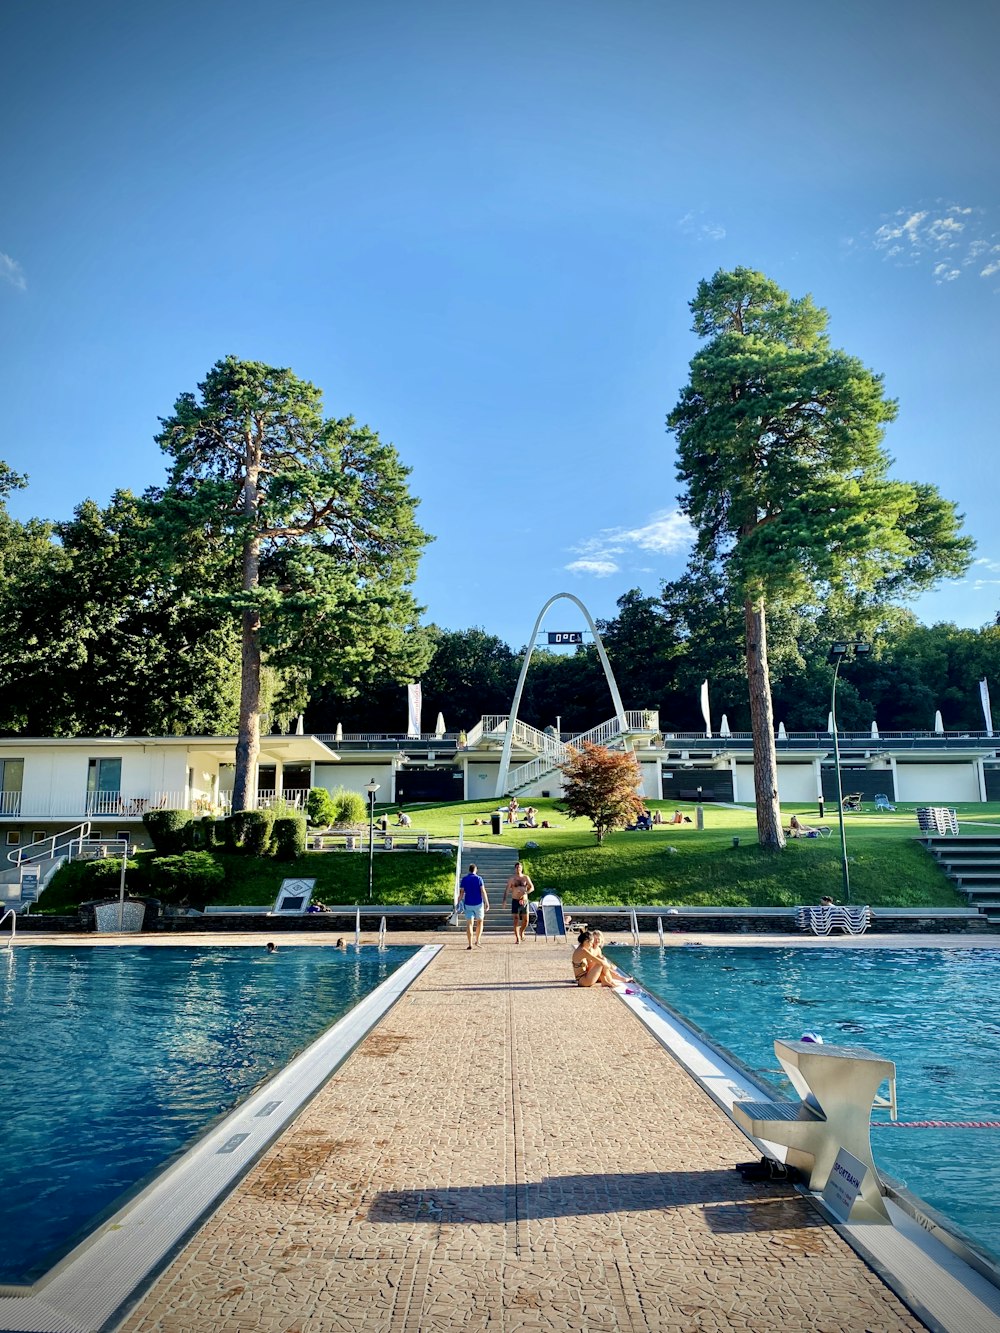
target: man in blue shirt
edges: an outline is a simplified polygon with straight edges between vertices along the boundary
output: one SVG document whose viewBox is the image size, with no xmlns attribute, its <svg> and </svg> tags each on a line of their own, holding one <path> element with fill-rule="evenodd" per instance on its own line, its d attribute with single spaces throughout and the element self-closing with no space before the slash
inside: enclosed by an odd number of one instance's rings
<svg viewBox="0 0 1000 1333">
<path fill-rule="evenodd" d="M 478 948 L 484 925 L 484 913 L 489 910 L 489 903 L 483 879 L 478 875 L 475 863 L 469 865 L 469 870 L 460 883 L 460 892 L 457 907 L 464 912 L 466 920 L 467 949 Z"/>
</svg>

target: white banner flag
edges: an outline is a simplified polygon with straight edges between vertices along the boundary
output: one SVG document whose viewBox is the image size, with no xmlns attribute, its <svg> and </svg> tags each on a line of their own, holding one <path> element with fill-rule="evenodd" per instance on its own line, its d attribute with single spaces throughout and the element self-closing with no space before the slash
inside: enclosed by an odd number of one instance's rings
<svg viewBox="0 0 1000 1333">
<path fill-rule="evenodd" d="M 711 727 L 709 703 L 708 681 L 706 680 L 701 684 L 700 698 L 701 710 L 705 725 L 707 738 L 711 736 Z"/>
<path fill-rule="evenodd" d="M 420 682 L 407 685 L 408 711 L 408 736 L 419 737 L 421 733 L 422 695 Z"/>
<path fill-rule="evenodd" d="M 983 678 L 980 682 L 980 692 L 987 734 L 990 738 L 994 735 L 989 691 L 987 679 Z"/>
</svg>

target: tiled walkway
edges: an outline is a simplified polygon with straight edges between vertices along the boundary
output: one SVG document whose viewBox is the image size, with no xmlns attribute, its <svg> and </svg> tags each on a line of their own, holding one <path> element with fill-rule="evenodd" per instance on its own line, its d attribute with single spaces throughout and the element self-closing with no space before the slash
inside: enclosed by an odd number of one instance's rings
<svg viewBox="0 0 1000 1333">
<path fill-rule="evenodd" d="M 725 1330 L 895 1331 L 922 1327 L 811 1208 L 788 1188 L 745 1184 L 732 1167 L 753 1155 L 751 1146 L 612 994 L 570 987 L 566 948 L 490 938 L 470 954 L 452 935 L 441 955 L 169 1267 L 122 1326 L 131 1333 L 225 1333 L 257 1329 L 296 1333 L 422 1333 L 426 1330 L 568 1331 Z"/>
</svg>

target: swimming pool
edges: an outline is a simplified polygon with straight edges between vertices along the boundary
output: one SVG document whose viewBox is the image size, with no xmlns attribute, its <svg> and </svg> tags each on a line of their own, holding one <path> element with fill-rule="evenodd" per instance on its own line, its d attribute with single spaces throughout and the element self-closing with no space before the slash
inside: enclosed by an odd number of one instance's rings
<svg viewBox="0 0 1000 1333">
<path fill-rule="evenodd" d="M 794 1097 L 774 1059 L 773 1040 L 813 1031 L 834 1042 L 863 1045 L 896 1062 L 899 1121 L 1000 1121 L 1000 1015 L 996 999 L 1000 978 L 1000 951 L 973 949 L 871 949 L 719 947 L 690 946 L 608 950 L 617 963 L 753 1070 L 758 1077 Z M 1000 1257 L 1000 1129 L 878 1128 L 872 1130 L 873 1152 L 879 1167 L 957 1224 L 977 1243 Z M 888 1120 L 887 1112 L 873 1116 L 878 1123 Z"/>
<path fill-rule="evenodd" d="M 45 1267 L 140 1184 L 176 1157 L 416 952 L 406 947 L 347 949 L 284 946 L 269 957 L 261 947 L 31 947 L 0 955 L 0 1068 L 3 1072 L 4 1131 L 0 1167 L 0 1281 L 23 1283 Z"/>
</svg>

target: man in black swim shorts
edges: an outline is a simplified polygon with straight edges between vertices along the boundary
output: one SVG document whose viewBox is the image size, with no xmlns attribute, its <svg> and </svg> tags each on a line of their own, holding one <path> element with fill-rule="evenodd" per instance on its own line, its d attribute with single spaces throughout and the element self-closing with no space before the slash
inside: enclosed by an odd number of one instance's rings
<svg viewBox="0 0 1000 1333">
<path fill-rule="evenodd" d="M 510 893 L 512 902 L 512 915 L 515 943 L 522 943 L 528 920 L 528 897 L 535 889 L 530 877 L 525 873 L 521 862 L 516 862 L 513 874 L 507 882 L 501 905 L 506 901 L 507 894 Z"/>
</svg>

